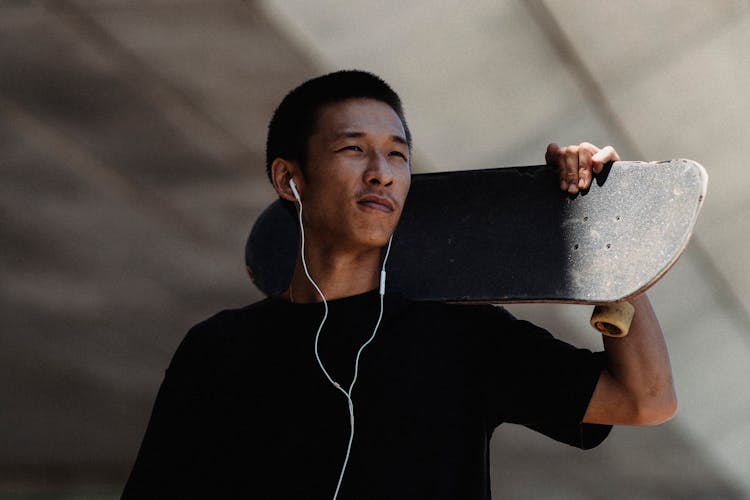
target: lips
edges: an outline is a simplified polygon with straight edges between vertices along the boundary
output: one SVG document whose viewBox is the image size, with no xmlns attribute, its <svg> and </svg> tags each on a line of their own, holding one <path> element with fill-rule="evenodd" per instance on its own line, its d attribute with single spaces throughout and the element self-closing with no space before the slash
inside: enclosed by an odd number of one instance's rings
<svg viewBox="0 0 750 500">
<path fill-rule="evenodd" d="M 368 194 L 359 198 L 357 203 L 366 207 L 386 213 L 392 213 L 395 209 L 395 203 L 388 198 L 387 197 L 375 194 Z"/>
</svg>

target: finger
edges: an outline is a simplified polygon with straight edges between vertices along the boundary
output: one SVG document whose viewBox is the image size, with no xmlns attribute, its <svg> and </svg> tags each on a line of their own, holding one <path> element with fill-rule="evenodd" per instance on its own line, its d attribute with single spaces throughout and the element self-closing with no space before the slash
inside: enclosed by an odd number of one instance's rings
<svg viewBox="0 0 750 500">
<path fill-rule="evenodd" d="M 583 143 L 578 151 L 578 178 L 579 176 L 578 185 L 579 189 L 588 189 L 590 185 L 592 176 L 592 156 L 598 148 L 589 144 Z M 592 146 L 594 147 L 585 147 L 587 146 Z"/>
<path fill-rule="evenodd" d="M 567 191 L 568 187 L 568 183 L 566 179 L 566 171 L 564 165 L 564 157 L 567 148 L 560 148 L 556 143 L 550 143 L 547 148 L 545 158 L 547 165 L 551 166 L 557 169 L 561 190 Z"/>
<path fill-rule="evenodd" d="M 605 165 L 610 162 L 615 161 L 619 161 L 620 159 L 619 155 L 613 147 L 608 145 L 603 148 L 596 153 L 592 157 L 592 166 L 595 173 L 600 173 Z"/>
<path fill-rule="evenodd" d="M 545 155 L 545 160 L 548 165 L 552 166 L 556 165 L 560 150 L 560 147 L 555 143 L 549 143 Z"/>
<path fill-rule="evenodd" d="M 578 194 L 578 183 L 579 179 L 578 174 L 578 148 L 568 147 L 564 156 L 565 181 L 567 182 L 567 192 L 571 194 Z"/>
</svg>

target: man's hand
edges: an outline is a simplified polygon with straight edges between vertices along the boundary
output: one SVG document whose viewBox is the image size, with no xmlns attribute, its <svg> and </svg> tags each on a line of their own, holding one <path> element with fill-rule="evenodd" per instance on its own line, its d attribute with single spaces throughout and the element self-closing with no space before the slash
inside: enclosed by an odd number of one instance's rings
<svg viewBox="0 0 750 500">
<path fill-rule="evenodd" d="M 588 189 L 592 181 L 593 173 L 600 173 L 607 163 L 620 160 L 619 156 L 612 146 L 607 146 L 601 149 L 590 143 L 584 142 L 578 145 L 573 145 L 562 148 L 553 143 L 548 145 L 545 158 L 548 165 L 558 168 L 560 180 L 560 189 L 574 195 L 581 190 Z"/>
</svg>

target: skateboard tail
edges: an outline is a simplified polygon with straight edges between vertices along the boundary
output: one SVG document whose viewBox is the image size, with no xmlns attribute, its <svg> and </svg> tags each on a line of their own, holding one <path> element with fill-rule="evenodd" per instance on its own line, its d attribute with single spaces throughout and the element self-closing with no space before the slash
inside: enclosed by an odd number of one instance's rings
<svg viewBox="0 0 750 500">
<path fill-rule="evenodd" d="M 663 162 L 618 162 L 611 168 L 620 170 L 602 203 L 593 202 L 582 211 L 572 208 L 566 215 L 579 221 L 580 226 L 565 233 L 570 251 L 568 258 L 567 279 L 575 289 L 588 292 L 572 300 L 562 300 L 561 302 L 604 304 L 614 304 L 632 299 L 648 290 L 672 268 L 687 247 L 707 192 L 708 174 L 703 166 L 691 160 L 679 159 Z M 619 200 L 609 203 L 608 198 L 620 193 L 631 193 L 639 197 L 640 206 L 637 212 L 629 213 L 620 205 L 629 201 Z M 646 172 L 653 178 L 643 179 L 628 172 L 638 170 Z M 587 221 L 587 215 L 592 208 L 598 211 L 597 218 Z M 585 261 L 576 259 L 583 244 L 589 247 L 583 254 Z"/>
<path fill-rule="evenodd" d="M 692 211 L 687 213 L 692 213 L 692 217 L 686 222 L 686 227 L 689 227 L 679 245 L 677 246 L 672 258 L 654 278 L 633 293 L 621 300 L 615 300 L 607 302 L 602 302 L 597 304 L 614 304 L 620 302 L 626 302 L 644 293 L 655 284 L 663 278 L 672 268 L 683 254 L 692 238 L 693 232 L 697 219 L 706 197 L 708 189 L 708 182 L 709 176 L 707 171 L 703 165 L 695 161 L 687 159 L 676 159 L 674 160 L 652 162 L 657 168 L 661 164 L 682 164 L 684 173 L 695 177 L 697 188 L 697 197 L 693 197 L 694 203 Z"/>
</svg>

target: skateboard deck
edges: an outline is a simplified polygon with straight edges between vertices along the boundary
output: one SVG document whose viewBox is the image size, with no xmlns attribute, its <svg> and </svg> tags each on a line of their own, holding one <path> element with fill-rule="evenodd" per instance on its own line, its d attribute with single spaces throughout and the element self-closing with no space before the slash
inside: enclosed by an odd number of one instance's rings
<svg viewBox="0 0 750 500">
<path fill-rule="evenodd" d="M 681 159 L 662 162 L 615 161 L 596 176 L 589 190 L 572 197 L 560 191 L 557 171 L 546 165 L 420 174 L 412 175 L 412 185 L 396 232 L 387 266 L 388 288 L 415 300 L 498 303 L 531 302 L 551 302 L 589 304 L 610 304 L 623 302 L 647 290 L 671 268 L 686 247 L 706 193 L 707 175 L 703 167 L 694 161 Z M 258 217 L 246 245 L 246 263 L 256 286 L 266 294 L 276 295 L 288 288 L 298 251 L 298 239 L 295 216 L 275 201 Z"/>
</svg>

